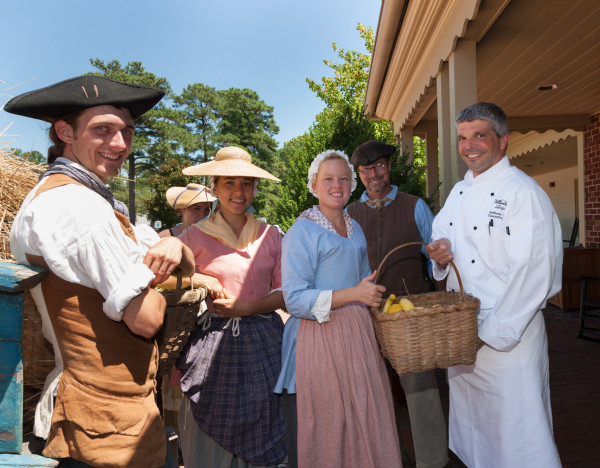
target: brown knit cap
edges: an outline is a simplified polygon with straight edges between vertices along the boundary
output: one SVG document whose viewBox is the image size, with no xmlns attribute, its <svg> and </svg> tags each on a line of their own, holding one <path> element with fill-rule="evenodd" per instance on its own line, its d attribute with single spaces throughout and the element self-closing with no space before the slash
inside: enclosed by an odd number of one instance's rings
<svg viewBox="0 0 600 468">
<path fill-rule="evenodd" d="M 377 140 L 368 140 L 357 147 L 353 153 L 350 159 L 351 164 L 356 168 L 362 165 L 368 165 L 373 163 L 381 158 L 391 158 L 397 148 L 393 145 L 386 144 Z"/>
</svg>

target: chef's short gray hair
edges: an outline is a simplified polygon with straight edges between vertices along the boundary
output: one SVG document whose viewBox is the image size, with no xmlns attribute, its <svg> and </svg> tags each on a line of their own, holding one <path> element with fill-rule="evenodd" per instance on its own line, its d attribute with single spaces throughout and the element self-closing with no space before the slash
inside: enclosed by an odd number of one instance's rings
<svg viewBox="0 0 600 468">
<path fill-rule="evenodd" d="M 509 133 L 507 118 L 502 108 L 491 102 L 478 102 L 462 110 L 457 116 L 455 121 L 456 125 L 465 122 L 470 122 L 474 120 L 483 120 L 488 121 L 499 139 L 500 138 Z"/>
</svg>

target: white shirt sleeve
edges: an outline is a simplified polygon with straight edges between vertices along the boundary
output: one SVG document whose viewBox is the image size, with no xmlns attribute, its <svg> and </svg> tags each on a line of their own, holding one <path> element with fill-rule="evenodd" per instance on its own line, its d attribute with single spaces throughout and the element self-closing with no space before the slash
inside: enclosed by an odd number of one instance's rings
<svg viewBox="0 0 600 468">
<path fill-rule="evenodd" d="M 508 266 L 509 273 L 504 283 L 504 291 L 496 300 L 492 311 L 479 323 L 479 337 L 498 351 L 511 351 L 520 341 L 521 337 L 535 314 L 546 305 L 546 299 L 558 292 L 555 279 L 561 280 L 562 254 L 562 234 L 559 221 L 550 202 L 544 194 L 538 195 L 540 191 L 518 192 L 518 201 L 509 215 L 505 217 L 507 224 L 510 228 L 510 235 L 505 236 L 506 240 L 500 248 L 504 247 L 503 255 Z"/>
<path fill-rule="evenodd" d="M 332 299 L 333 290 L 322 290 L 319 294 L 311 310 L 311 314 L 316 318 L 319 323 L 329 322 L 330 320 L 331 309 Z"/>
<path fill-rule="evenodd" d="M 151 247 L 161 240 L 156 231 L 150 226 L 141 224 L 142 225 L 135 226 L 134 229 L 135 234 L 138 245 L 142 250 L 144 256 Z"/>
<path fill-rule="evenodd" d="M 19 254 L 18 260 L 23 263 L 25 254 L 41 255 L 52 271 L 63 280 L 95 289 L 104 297 L 103 310 L 108 317 L 119 322 L 122 318 L 123 310 L 131 300 L 142 292 L 154 278 L 154 274 L 142 262 L 153 237 L 142 235 L 144 239 L 139 245 L 125 235 L 109 203 L 92 191 L 74 183 L 43 192 L 32 200 L 26 199 L 15 220 L 11 240 Z"/>
</svg>

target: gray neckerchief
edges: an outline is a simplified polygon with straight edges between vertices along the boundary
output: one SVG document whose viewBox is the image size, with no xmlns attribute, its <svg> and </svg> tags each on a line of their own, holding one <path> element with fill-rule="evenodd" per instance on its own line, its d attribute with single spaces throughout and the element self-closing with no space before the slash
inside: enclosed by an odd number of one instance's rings
<svg viewBox="0 0 600 468">
<path fill-rule="evenodd" d="M 62 174 L 67 175 L 91 190 L 98 194 L 111 204 L 114 210 L 128 217 L 129 215 L 127 206 L 122 202 L 116 199 L 112 193 L 107 189 L 105 185 L 96 180 L 87 173 L 78 168 L 72 164 L 68 164 L 60 160 L 55 161 L 49 165 L 48 169 L 40 175 L 40 180 L 44 177 L 54 174 Z"/>
</svg>

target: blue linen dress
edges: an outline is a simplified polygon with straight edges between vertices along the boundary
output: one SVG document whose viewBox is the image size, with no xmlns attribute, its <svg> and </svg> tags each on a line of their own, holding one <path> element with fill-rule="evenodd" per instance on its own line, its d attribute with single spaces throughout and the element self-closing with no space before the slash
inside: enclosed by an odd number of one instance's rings
<svg viewBox="0 0 600 468">
<path fill-rule="evenodd" d="M 338 290 L 354 286 L 371 273 L 368 263 L 365 237 L 358 223 L 352 220 L 353 234 L 347 239 L 306 218 L 299 218 L 285 235 L 282 250 L 282 287 L 287 309 L 291 316 L 286 322 L 282 347 L 282 370 L 275 389 L 280 394 L 285 388 L 288 393 L 297 393 L 298 431 L 298 467 L 325 466 L 329 467 L 402 466 L 390 388 L 386 371 L 374 334 L 371 315 L 366 306 L 355 302 L 331 310 L 330 322 L 318 323 L 310 312 L 320 293 L 327 290 Z"/>
</svg>

